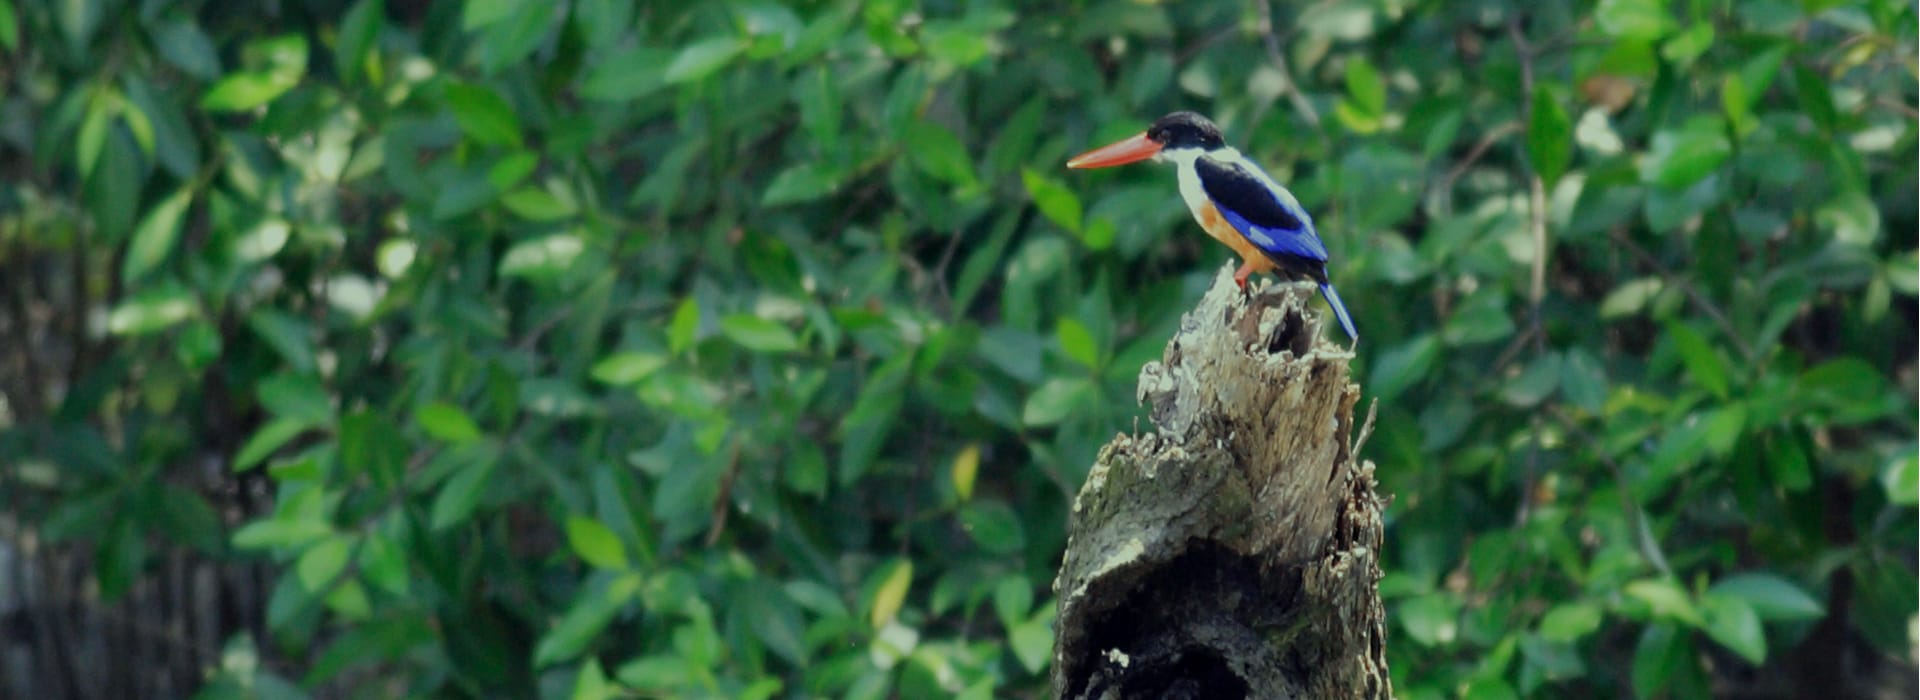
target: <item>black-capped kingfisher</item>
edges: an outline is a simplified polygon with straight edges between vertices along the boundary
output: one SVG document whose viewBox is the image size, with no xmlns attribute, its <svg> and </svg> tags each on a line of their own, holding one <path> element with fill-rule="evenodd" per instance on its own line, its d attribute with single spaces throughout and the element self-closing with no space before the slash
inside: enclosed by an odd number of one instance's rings
<svg viewBox="0 0 1920 700">
<path fill-rule="evenodd" d="M 1175 164 L 1181 194 L 1195 219 L 1207 233 L 1239 254 L 1243 261 L 1233 279 L 1244 290 L 1250 274 L 1273 270 L 1291 279 L 1305 278 L 1315 281 L 1346 335 L 1357 340 L 1356 329 L 1326 273 L 1328 252 L 1315 230 L 1312 219 L 1288 191 L 1237 150 L 1225 145 L 1221 130 L 1205 117 L 1191 111 L 1176 111 L 1157 120 L 1147 130 L 1129 138 L 1076 156 L 1066 164 L 1071 168 L 1110 167 L 1149 159 Z"/>
</svg>

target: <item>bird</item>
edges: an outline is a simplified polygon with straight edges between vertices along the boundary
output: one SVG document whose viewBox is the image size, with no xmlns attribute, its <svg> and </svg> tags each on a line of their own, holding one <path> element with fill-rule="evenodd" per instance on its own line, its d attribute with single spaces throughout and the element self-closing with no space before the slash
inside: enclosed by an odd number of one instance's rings
<svg viewBox="0 0 1920 700">
<path fill-rule="evenodd" d="M 1292 194 L 1236 149 L 1226 145 L 1221 130 L 1207 117 L 1191 111 L 1175 111 L 1153 122 L 1144 132 L 1076 156 L 1066 163 L 1070 169 L 1104 168 L 1147 160 L 1175 165 L 1180 194 L 1202 229 L 1241 256 L 1242 263 L 1233 276 L 1237 286 L 1246 291 L 1250 274 L 1269 271 L 1291 279 L 1307 279 L 1315 282 L 1347 337 L 1358 340 L 1354 325 L 1325 270 L 1329 257 L 1311 217 Z"/>
</svg>

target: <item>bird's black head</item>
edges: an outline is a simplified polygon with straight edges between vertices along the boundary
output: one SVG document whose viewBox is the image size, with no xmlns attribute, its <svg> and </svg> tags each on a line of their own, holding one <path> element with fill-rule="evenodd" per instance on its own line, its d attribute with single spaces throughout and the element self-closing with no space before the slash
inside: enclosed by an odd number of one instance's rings
<svg viewBox="0 0 1920 700">
<path fill-rule="evenodd" d="M 1210 151 L 1224 146 L 1224 138 L 1219 128 L 1206 117 L 1192 111 L 1176 111 L 1158 119 L 1147 129 L 1146 136 L 1166 149 L 1183 148 L 1196 148 Z"/>
</svg>

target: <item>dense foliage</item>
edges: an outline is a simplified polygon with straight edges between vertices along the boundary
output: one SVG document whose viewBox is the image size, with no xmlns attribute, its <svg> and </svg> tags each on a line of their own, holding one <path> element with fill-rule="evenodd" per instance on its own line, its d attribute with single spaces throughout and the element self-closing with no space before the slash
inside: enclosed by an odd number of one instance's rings
<svg viewBox="0 0 1920 700">
<path fill-rule="evenodd" d="M 204 693 L 559 697 L 1035 696 L 1043 686 L 1051 642 L 1051 582 L 1072 497 L 1101 442 L 1140 423 L 1132 382 L 1229 254 L 1192 226 L 1163 168 L 1066 172 L 1062 160 L 1181 107 L 1207 112 L 1314 213 L 1362 335 L 1355 377 L 1378 408 L 1378 431 L 1364 447 L 1392 501 L 1385 565 L 1395 689 L 1404 697 L 1657 696 L 1870 683 L 1863 670 L 1912 663 L 1915 597 L 1916 8 L 1894 0 L 1335 0 L 1275 6 L 1244 2 L 737 2 L 309 0 L 267 3 L 0 0 L 0 494 L 47 538 L 93 550 L 99 593 L 111 599 L 170 547 L 277 564 L 260 666 L 231 653 Z"/>
</svg>

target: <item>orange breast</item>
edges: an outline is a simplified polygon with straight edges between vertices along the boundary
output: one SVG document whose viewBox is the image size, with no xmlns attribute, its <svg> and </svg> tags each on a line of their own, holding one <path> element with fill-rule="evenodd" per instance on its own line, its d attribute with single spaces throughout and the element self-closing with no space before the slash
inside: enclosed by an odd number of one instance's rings
<svg viewBox="0 0 1920 700">
<path fill-rule="evenodd" d="M 1275 265 L 1262 251 L 1236 229 L 1223 217 L 1212 202 L 1208 202 L 1195 213 L 1196 218 L 1209 235 L 1235 251 L 1254 272 L 1262 272 L 1274 269 Z"/>
</svg>

